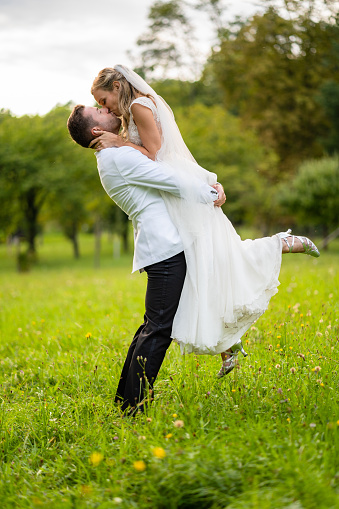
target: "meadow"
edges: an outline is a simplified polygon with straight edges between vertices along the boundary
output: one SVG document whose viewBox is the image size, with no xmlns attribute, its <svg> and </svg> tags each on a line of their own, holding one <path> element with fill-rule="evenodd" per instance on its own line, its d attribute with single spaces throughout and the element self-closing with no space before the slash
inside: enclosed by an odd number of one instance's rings
<svg viewBox="0 0 339 509">
<path fill-rule="evenodd" d="M 279 293 L 272 299 L 269 309 L 247 333 L 242 342 L 249 354 L 230 375 L 219 381 L 215 376 L 220 366 L 220 357 L 181 355 L 177 344 L 171 345 L 157 380 L 155 401 L 147 414 L 131 419 L 122 418 L 113 402 L 117 382 L 129 343 L 143 316 L 146 275 L 131 274 L 131 257 L 113 258 L 110 239 L 104 238 L 101 268 L 93 268 L 93 239 L 88 235 L 81 237 L 82 259 L 72 260 L 70 246 L 59 235 L 49 235 L 39 247 L 39 263 L 30 272 L 20 274 L 15 271 L 14 249 L 0 245 L 0 394 L 1 398 L 0 493 L 1 508 L 100 509 L 122 508 L 277 509 L 334 509 L 339 507 L 338 481 L 339 477 L 338 330 L 338 278 L 339 242 L 331 244 L 329 252 L 316 259 L 302 255 L 283 255 Z"/>
</svg>

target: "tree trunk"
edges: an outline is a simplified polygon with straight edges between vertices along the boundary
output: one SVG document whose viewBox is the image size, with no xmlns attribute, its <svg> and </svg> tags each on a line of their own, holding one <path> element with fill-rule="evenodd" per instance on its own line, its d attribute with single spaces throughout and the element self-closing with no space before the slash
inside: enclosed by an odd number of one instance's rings
<svg viewBox="0 0 339 509">
<path fill-rule="evenodd" d="M 124 253 L 128 253 L 129 244 L 128 241 L 129 221 L 127 215 L 124 214 L 123 216 L 122 223 L 122 228 L 121 228 L 123 244 L 123 251 Z"/>
<path fill-rule="evenodd" d="M 72 240 L 73 248 L 74 257 L 77 259 L 81 258 L 80 257 L 80 253 L 78 240 L 78 236 L 76 232 L 75 233 L 71 240 Z"/>
<path fill-rule="evenodd" d="M 101 245 L 101 236 L 102 232 L 101 227 L 101 221 L 100 217 L 97 217 L 94 226 L 95 240 L 94 261 L 94 267 L 99 269 L 100 265 Z"/>
<path fill-rule="evenodd" d="M 30 270 L 32 258 L 30 252 L 26 250 L 23 252 L 21 252 L 20 245 L 20 238 L 18 238 L 17 251 L 17 271 L 23 273 L 23 272 L 27 272 Z"/>
<path fill-rule="evenodd" d="M 328 244 L 332 241 L 339 236 L 339 227 L 337 228 L 329 234 L 328 232 L 328 228 L 325 228 L 324 232 L 324 236 L 323 241 L 321 246 L 323 250 L 327 251 L 328 249 Z"/>
<path fill-rule="evenodd" d="M 27 235 L 28 251 L 34 260 L 36 254 L 36 237 L 38 233 L 38 226 L 37 221 L 39 209 L 36 204 L 36 193 L 34 189 L 30 189 L 24 198 L 24 209 L 25 217 L 27 228 Z"/>
<path fill-rule="evenodd" d="M 80 252 L 78 240 L 78 230 L 76 221 L 73 221 L 70 226 L 68 225 L 66 232 L 66 236 L 70 239 L 71 242 L 73 247 L 73 254 L 75 259 L 79 259 L 80 257 Z"/>
</svg>

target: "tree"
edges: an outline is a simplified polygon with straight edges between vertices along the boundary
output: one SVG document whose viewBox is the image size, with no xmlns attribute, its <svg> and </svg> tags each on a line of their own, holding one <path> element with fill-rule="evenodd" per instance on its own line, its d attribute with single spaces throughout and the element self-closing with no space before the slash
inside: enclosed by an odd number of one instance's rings
<svg viewBox="0 0 339 509">
<path fill-rule="evenodd" d="M 149 79 L 153 76 L 162 77 L 174 70 L 175 74 L 179 69 L 181 74 L 188 70 L 188 74 L 196 73 L 196 61 L 197 55 L 192 43 L 193 35 L 193 27 L 187 14 L 184 7 L 184 3 L 180 0 L 175 0 L 165 1 L 157 0 L 150 8 L 148 16 L 149 24 L 147 31 L 139 37 L 136 43 L 140 49 L 140 53 L 135 56 L 135 52 L 131 55 L 136 63 L 136 71 Z"/>
<path fill-rule="evenodd" d="M 269 7 L 264 14 L 255 16 L 247 22 L 231 27 L 222 40 L 219 50 L 214 51 L 208 69 L 212 71 L 224 91 L 224 105 L 243 119 L 244 124 L 256 129 L 262 141 L 273 149 L 279 155 L 281 171 L 293 172 L 302 159 L 322 156 L 324 150 L 318 140 L 328 132 L 329 126 L 327 114 L 316 99 L 322 86 L 327 80 L 339 81 L 339 70 L 333 46 L 339 43 L 339 28 L 337 23 L 321 20 L 315 21 L 306 13 L 287 18 L 281 16 L 275 8 Z"/>
<path fill-rule="evenodd" d="M 56 107 L 43 117 L 33 116 L 14 117 L 8 112 L 0 112 L 0 197 L 4 208 L 0 213 L 0 226 L 5 236 L 18 232 L 22 234 L 27 247 L 27 257 L 33 260 L 37 257 L 36 239 L 43 226 L 42 211 L 44 211 L 43 219 L 52 219 L 60 224 L 66 236 L 71 240 L 75 257 L 79 256 L 78 234 L 81 226 L 85 221 L 94 224 L 101 215 L 107 214 L 106 209 L 114 206 L 112 201 L 105 197 L 96 168 L 96 163 L 93 151 L 84 150 L 71 140 L 66 127 L 66 123 L 70 112 L 70 105 Z"/>
<path fill-rule="evenodd" d="M 174 111 L 181 107 L 185 107 L 200 103 L 207 106 L 212 106 L 221 103 L 223 95 L 221 89 L 216 83 L 215 81 L 207 86 L 205 82 L 201 80 L 193 81 L 186 81 L 171 79 L 166 79 L 159 81 L 153 81 L 151 84 L 155 91 L 166 100 L 169 105 Z"/>
<path fill-rule="evenodd" d="M 282 14 L 286 15 L 290 18 L 307 18 L 314 21 L 318 21 L 321 19 L 326 19 L 328 20 L 337 16 L 339 8 L 339 0 L 261 0 L 261 4 L 267 9 L 267 7 L 273 7 Z"/>
<path fill-rule="evenodd" d="M 34 258 L 36 254 L 36 237 L 39 230 L 38 217 L 48 193 L 48 176 L 52 166 L 48 150 L 44 136 L 44 130 L 42 118 L 38 116 L 17 118 L 10 115 L 2 115 L 0 126 L 0 186 L 4 199 L 12 203 L 11 208 L 15 213 L 12 217 L 11 226 L 14 230 L 21 229 L 25 232 L 30 256 Z"/>
<path fill-rule="evenodd" d="M 319 101 L 326 112 L 330 124 L 327 136 L 320 139 L 321 143 L 330 154 L 339 153 L 339 83 L 332 81 L 328 81 L 320 88 Z"/>
<path fill-rule="evenodd" d="M 287 185 L 285 184 L 281 190 L 281 198 L 282 204 L 306 226 L 322 226 L 324 237 L 327 236 L 330 230 L 338 227 L 339 209 L 339 160 L 338 156 L 333 156 L 315 160 L 306 161 L 301 164 L 293 181 Z"/>
<path fill-rule="evenodd" d="M 201 10 L 206 12 L 214 30 L 215 34 L 217 40 L 220 40 L 224 35 L 226 28 L 227 24 L 224 18 L 225 13 L 227 9 L 227 4 L 222 0 L 197 0 L 193 3 L 193 7 L 198 10 L 201 11 Z"/>
</svg>

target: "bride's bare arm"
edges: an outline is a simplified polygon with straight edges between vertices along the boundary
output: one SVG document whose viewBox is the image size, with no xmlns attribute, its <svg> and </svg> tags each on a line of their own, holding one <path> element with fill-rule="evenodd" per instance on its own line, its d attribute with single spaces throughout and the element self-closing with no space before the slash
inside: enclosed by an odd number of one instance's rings
<svg viewBox="0 0 339 509">
<path fill-rule="evenodd" d="M 98 137 L 91 142 L 90 146 L 94 145 L 97 150 L 101 150 L 105 148 L 114 147 L 129 146 L 138 150 L 151 159 L 155 161 L 155 156 L 161 146 L 161 137 L 153 116 L 152 110 L 137 103 L 132 105 L 131 109 L 133 114 L 133 118 L 138 130 L 142 142 L 142 146 L 137 145 L 130 142 L 126 142 L 119 136 L 106 131 L 98 131 Z"/>
<path fill-rule="evenodd" d="M 145 149 L 141 151 L 151 159 L 155 161 L 155 156 L 161 147 L 161 137 L 152 113 L 150 109 L 138 103 L 134 103 L 131 107 L 133 118 L 138 130 L 142 143 L 142 148 L 129 142 L 125 143 L 128 145 L 138 149 Z"/>
</svg>

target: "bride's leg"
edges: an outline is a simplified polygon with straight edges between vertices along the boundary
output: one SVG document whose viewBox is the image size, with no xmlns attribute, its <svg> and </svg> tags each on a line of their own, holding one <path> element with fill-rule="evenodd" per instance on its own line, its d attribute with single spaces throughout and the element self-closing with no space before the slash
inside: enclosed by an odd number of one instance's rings
<svg viewBox="0 0 339 509">
<path fill-rule="evenodd" d="M 229 349 L 225 352 L 222 352 L 221 355 L 222 361 L 224 361 L 228 358 L 229 358 L 231 353 L 233 352 L 231 351 L 233 350 Z"/>
<path fill-rule="evenodd" d="M 293 238 L 290 236 L 291 237 L 287 237 L 286 242 L 283 242 L 282 245 L 282 252 L 283 254 L 290 253 L 302 253 L 304 252 L 304 248 L 300 240 L 298 239 L 294 242 L 293 246 L 292 246 L 288 243 L 291 242 L 288 240 Z M 292 250 L 290 252 L 291 246 L 292 248 Z"/>
<path fill-rule="evenodd" d="M 226 375 L 233 370 L 237 362 L 237 356 L 240 351 L 244 357 L 248 355 L 243 348 L 241 340 L 238 340 L 231 348 L 226 351 L 221 353 L 222 360 L 223 360 L 221 368 L 217 374 L 217 378 L 221 378 Z"/>
<path fill-rule="evenodd" d="M 320 253 L 315 245 L 309 238 L 302 236 L 297 236 L 291 235 L 291 229 L 286 232 L 277 233 L 282 240 L 282 253 L 304 253 L 311 256 L 315 257 L 319 257 Z"/>
<path fill-rule="evenodd" d="M 226 375 L 231 371 L 232 371 L 235 366 L 235 356 L 234 358 L 231 348 L 226 351 L 221 353 L 222 363 L 222 365 L 217 375 L 218 378 L 221 378 Z"/>
</svg>

